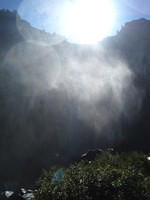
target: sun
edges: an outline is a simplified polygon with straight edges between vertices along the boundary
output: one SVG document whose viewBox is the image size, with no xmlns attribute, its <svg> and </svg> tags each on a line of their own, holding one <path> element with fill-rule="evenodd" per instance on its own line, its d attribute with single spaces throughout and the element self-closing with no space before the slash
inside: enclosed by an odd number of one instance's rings
<svg viewBox="0 0 150 200">
<path fill-rule="evenodd" d="M 62 34 L 66 37 L 73 42 L 77 43 L 86 44 L 92 44 L 102 40 L 105 37 L 111 32 L 115 21 L 115 15 L 114 6 L 112 2 L 112 0 L 72 0 L 64 10 L 64 12 L 62 18 L 61 27 L 62 25 Z"/>
</svg>

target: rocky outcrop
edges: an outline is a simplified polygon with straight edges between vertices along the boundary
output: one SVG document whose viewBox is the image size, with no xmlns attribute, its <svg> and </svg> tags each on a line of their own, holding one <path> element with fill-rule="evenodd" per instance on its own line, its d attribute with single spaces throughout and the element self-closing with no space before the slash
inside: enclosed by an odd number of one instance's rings
<svg viewBox="0 0 150 200">
<path fill-rule="evenodd" d="M 36 191 L 31 190 L 27 190 L 23 188 L 22 188 L 18 191 L 5 191 L 0 194 L 0 200 L 34 200 L 34 192 Z"/>
</svg>

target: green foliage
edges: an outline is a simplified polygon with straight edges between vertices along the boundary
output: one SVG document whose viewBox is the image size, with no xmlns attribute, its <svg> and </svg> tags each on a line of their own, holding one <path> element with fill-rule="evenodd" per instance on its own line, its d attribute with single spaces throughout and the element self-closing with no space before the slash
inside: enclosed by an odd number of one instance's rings
<svg viewBox="0 0 150 200">
<path fill-rule="evenodd" d="M 103 200 L 150 200 L 150 178 L 148 168 L 149 167 L 148 162 L 143 154 L 133 153 L 129 154 L 125 154 L 125 153 L 113 155 L 109 153 L 104 153 L 100 155 L 94 160 L 90 162 L 86 161 L 81 161 L 80 163 L 73 165 L 66 169 L 63 169 L 64 175 L 61 179 L 54 182 L 53 179 L 56 176 L 58 169 L 52 169 L 48 172 L 44 172 L 39 180 L 38 185 L 39 187 L 37 192 L 35 195 L 37 200 L 98 200 L 96 199 Z"/>
</svg>

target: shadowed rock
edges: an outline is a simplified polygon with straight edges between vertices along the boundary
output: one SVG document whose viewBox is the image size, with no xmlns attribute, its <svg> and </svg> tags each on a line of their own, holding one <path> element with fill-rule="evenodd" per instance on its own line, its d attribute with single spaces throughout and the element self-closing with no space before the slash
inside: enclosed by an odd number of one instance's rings
<svg viewBox="0 0 150 200">
<path fill-rule="evenodd" d="M 81 159 L 79 160 L 86 160 L 91 161 L 95 160 L 96 156 L 99 155 L 103 153 L 103 150 L 99 149 L 94 149 L 96 150 L 89 150 L 88 152 L 81 155 Z"/>
</svg>

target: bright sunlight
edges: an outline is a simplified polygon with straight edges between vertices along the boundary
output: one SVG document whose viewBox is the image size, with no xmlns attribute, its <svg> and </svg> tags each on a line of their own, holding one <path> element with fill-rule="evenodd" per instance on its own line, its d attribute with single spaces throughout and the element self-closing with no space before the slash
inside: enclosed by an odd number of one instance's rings
<svg viewBox="0 0 150 200">
<path fill-rule="evenodd" d="M 84 44 L 91 44 L 96 43 L 100 41 L 109 34 L 111 33 L 115 20 L 115 13 L 113 4 L 111 0 L 72 0 L 70 4 L 64 9 L 64 13 L 62 19 L 62 27 L 63 35 L 71 40 L 72 42 Z"/>
</svg>

